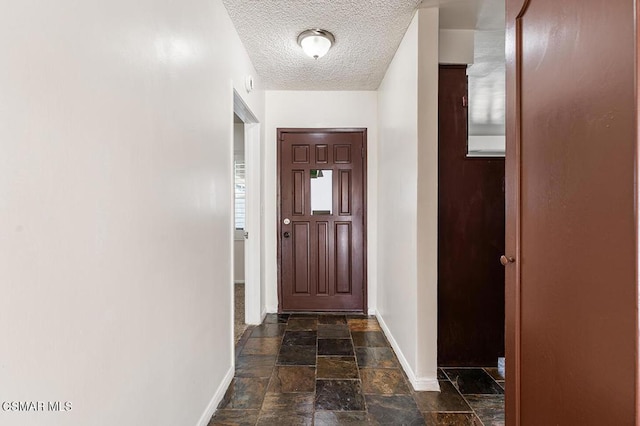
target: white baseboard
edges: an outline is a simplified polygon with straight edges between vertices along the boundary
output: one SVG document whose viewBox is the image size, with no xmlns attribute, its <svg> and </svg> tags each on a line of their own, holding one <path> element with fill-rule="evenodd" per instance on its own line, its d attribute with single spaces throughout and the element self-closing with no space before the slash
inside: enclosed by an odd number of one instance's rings
<svg viewBox="0 0 640 426">
<path fill-rule="evenodd" d="M 234 376 L 234 368 L 235 367 L 231 366 L 213 396 L 204 412 L 196 425 L 201 426 L 207 426 L 209 423 L 211 418 L 214 414 L 216 410 L 218 405 L 222 400 Z"/>
<path fill-rule="evenodd" d="M 266 313 L 278 313 L 278 307 L 276 306 L 266 306 Z"/>
<path fill-rule="evenodd" d="M 415 391 L 440 391 L 439 383 L 436 377 L 417 377 L 414 372 L 388 327 L 384 321 L 383 317 L 377 312 L 375 314 L 380 325 L 385 335 L 389 341 L 398 358 L 403 369 L 407 375 Z"/>
<path fill-rule="evenodd" d="M 412 385 L 415 391 L 434 391 L 439 392 L 440 390 L 439 381 L 435 378 L 415 378 L 415 380 L 412 380 Z"/>
<path fill-rule="evenodd" d="M 376 315 L 376 311 L 375 309 L 371 309 L 371 307 L 368 311 L 368 315 L 373 316 L 371 315 Z"/>
</svg>

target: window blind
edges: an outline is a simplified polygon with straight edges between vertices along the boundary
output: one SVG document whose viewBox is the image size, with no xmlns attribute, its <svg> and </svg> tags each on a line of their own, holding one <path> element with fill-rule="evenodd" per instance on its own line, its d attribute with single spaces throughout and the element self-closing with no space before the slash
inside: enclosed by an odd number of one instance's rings
<svg viewBox="0 0 640 426">
<path fill-rule="evenodd" d="M 234 185 L 235 189 L 234 193 L 235 203 L 235 230 L 245 230 L 246 205 L 245 182 L 245 163 L 243 158 L 236 158 L 234 161 Z"/>
</svg>

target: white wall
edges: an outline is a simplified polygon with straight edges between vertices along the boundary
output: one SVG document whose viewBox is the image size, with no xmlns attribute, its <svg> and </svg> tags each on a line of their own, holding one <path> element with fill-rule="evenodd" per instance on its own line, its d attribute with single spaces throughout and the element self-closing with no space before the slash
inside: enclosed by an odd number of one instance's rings
<svg viewBox="0 0 640 426">
<path fill-rule="evenodd" d="M 3 401 L 71 401 L 74 409 L 65 413 L 0 411 L 1 425 L 205 425 L 232 372 L 231 249 L 232 239 L 232 86 L 236 86 L 258 118 L 264 117 L 264 92 L 257 90 L 249 96 L 243 89 L 245 74 L 255 73 L 220 1 L 203 0 L 167 1 L 24 1 L 6 2 L 0 15 L 0 243 L 0 394 Z"/>
<path fill-rule="evenodd" d="M 378 294 L 377 313 L 383 327 L 391 341 L 415 389 L 438 389 L 436 376 L 437 320 L 437 264 L 437 225 L 437 93 L 438 71 L 438 8 L 418 10 L 390 66 L 378 91 L 379 140 L 378 195 Z"/>
<path fill-rule="evenodd" d="M 439 62 L 443 64 L 473 64 L 474 60 L 474 38 L 475 30 L 455 29 L 441 29 L 439 32 L 438 44 L 439 54 Z"/>
<path fill-rule="evenodd" d="M 439 53 L 438 26 L 439 14 L 437 8 L 419 9 L 418 50 L 418 139 L 417 173 L 418 177 L 417 224 L 417 262 L 418 266 L 417 297 L 417 351 L 416 382 L 418 387 L 426 388 L 437 387 L 437 340 L 438 244 L 438 122 Z"/>
<path fill-rule="evenodd" d="M 264 250 L 265 292 L 267 311 L 276 312 L 278 307 L 277 288 L 277 156 L 276 134 L 277 128 L 329 128 L 348 127 L 367 128 L 368 161 L 367 166 L 367 202 L 369 206 L 377 206 L 377 133 L 377 93 L 373 91 L 266 91 L 265 145 L 264 186 Z M 377 209 L 369 208 L 367 212 L 368 242 L 367 250 L 368 262 L 368 307 L 370 312 L 376 308 L 377 281 L 376 254 L 377 242 Z"/>
</svg>

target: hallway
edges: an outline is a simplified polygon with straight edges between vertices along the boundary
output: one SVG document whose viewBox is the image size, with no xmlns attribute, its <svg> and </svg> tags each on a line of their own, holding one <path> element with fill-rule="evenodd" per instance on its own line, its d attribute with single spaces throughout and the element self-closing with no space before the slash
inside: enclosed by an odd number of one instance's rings
<svg viewBox="0 0 640 426">
<path fill-rule="evenodd" d="M 504 380 L 495 369 L 468 368 L 456 369 L 452 368 L 438 369 L 441 392 L 414 392 L 407 380 L 395 355 L 375 318 L 361 315 L 268 314 L 263 324 L 246 331 L 236 346 L 236 374 L 209 425 L 432 425 L 504 425 Z"/>
</svg>

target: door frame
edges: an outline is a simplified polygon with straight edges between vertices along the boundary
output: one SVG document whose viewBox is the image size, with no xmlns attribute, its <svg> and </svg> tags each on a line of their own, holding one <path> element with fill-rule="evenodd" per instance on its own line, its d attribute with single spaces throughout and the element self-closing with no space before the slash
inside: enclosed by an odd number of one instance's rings
<svg viewBox="0 0 640 426">
<path fill-rule="evenodd" d="M 249 233 L 249 237 L 245 239 L 245 323 L 251 325 L 257 325 L 261 323 L 265 314 L 261 305 L 261 239 L 262 230 L 261 225 L 261 164 L 260 123 L 256 117 L 235 89 L 233 89 L 233 111 L 244 123 L 245 167 L 246 198 L 245 215 L 245 231 Z"/>
<path fill-rule="evenodd" d="M 521 358 L 521 284 L 520 280 L 521 218 L 520 204 L 521 194 L 521 133 L 520 129 L 521 107 L 520 91 L 521 83 L 522 47 L 522 19 L 528 8 L 530 0 L 507 1 L 506 16 L 506 143 L 505 166 L 505 203 L 506 207 L 505 256 L 515 258 L 515 262 L 505 266 L 505 360 L 508 377 L 505 381 L 505 416 L 511 426 L 520 426 Z"/>
<path fill-rule="evenodd" d="M 282 272 L 281 267 L 282 263 L 281 242 L 280 237 L 282 233 L 281 194 L 281 151 L 283 134 L 288 133 L 361 133 L 363 140 L 364 159 L 362 168 L 363 190 L 363 276 L 363 313 L 368 314 L 368 278 L 367 274 L 368 264 L 368 242 L 367 213 L 368 209 L 367 194 L 367 162 L 368 158 L 367 149 L 367 128 L 276 128 L 276 160 L 277 164 L 276 191 L 277 224 L 276 229 L 277 261 L 277 282 L 278 304 L 278 312 L 282 314 Z"/>
</svg>

